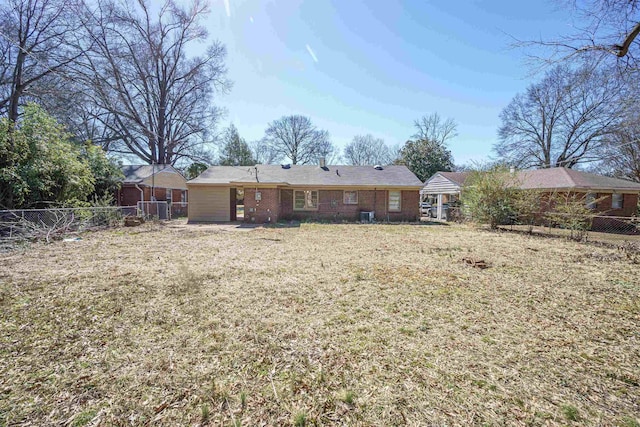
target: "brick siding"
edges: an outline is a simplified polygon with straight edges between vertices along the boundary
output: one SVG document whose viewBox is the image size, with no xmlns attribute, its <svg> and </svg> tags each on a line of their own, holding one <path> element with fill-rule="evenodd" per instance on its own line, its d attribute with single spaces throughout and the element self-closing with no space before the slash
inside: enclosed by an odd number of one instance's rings
<svg viewBox="0 0 640 427">
<path fill-rule="evenodd" d="M 591 212 L 598 217 L 593 218 L 591 230 L 598 231 L 626 232 L 631 229 L 635 230 L 635 227 L 630 226 L 628 221 L 602 217 L 631 217 L 637 215 L 638 203 L 638 194 L 623 194 L 623 200 L 622 209 L 612 209 L 612 193 L 594 193 L 596 202 L 595 207 Z M 541 209 L 542 213 L 536 216 L 537 223 L 544 224 L 546 221 L 544 213 L 553 208 L 554 203 L 549 201 L 553 195 L 557 195 L 557 193 L 545 193 L 542 198 L 541 205 Z M 586 198 L 586 193 L 577 193 L 578 198 L 581 196 Z"/>
<path fill-rule="evenodd" d="M 623 216 L 627 217 L 635 215 L 637 211 L 638 198 L 638 194 L 623 194 L 623 199 L 622 208 L 618 209 L 612 209 L 612 194 L 607 193 L 605 194 L 597 194 L 596 197 L 597 202 L 595 211 L 607 216 Z"/>
<path fill-rule="evenodd" d="M 344 190 L 319 190 L 318 199 L 318 210 L 301 211 L 293 209 L 293 189 L 282 189 L 280 193 L 280 218 L 287 220 L 305 220 L 303 219 L 338 221 L 358 221 L 362 211 L 374 211 L 377 221 L 416 221 L 419 213 L 419 191 L 402 191 L 401 206 L 401 212 L 388 212 L 388 190 L 358 190 L 358 204 L 344 204 Z"/>
<path fill-rule="evenodd" d="M 244 222 L 263 223 L 276 222 L 280 219 L 279 214 L 279 190 L 275 188 L 245 188 L 244 193 Z M 261 193 L 261 200 L 257 201 L 255 197 L 257 191 Z"/>
<path fill-rule="evenodd" d="M 638 198 L 638 194 L 623 194 L 623 199 L 622 208 L 616 209 L 612 209 L 612 194 L 598 194 L 596 198 L 598 200 L 594 213 L 605 216 L 618 217 L 630 217 L 636 215 L 637 211 Z M 627 233 L 628 232 L 637 232 L 637 229 L 627 222 L 612 218 L 595 217 L 593 220 L 591 229 L 595 231 L 601 230 L 603 231 Z"/>
</svg>

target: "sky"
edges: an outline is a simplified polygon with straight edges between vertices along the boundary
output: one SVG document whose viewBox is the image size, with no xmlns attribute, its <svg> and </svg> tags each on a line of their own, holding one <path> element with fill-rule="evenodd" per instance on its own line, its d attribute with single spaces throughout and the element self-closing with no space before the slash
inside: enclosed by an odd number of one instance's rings
<svg viewBox="0 0 640 427">
<path fill-rule="evenodd" d="M 401 145 L 414 134 L 413 121 L 424 115 L 438 113 L 443 119 L 452 118 L 458 123 L 458 136 L 448 143 L 457 164 L 489 160 L 500 122 L 499 114 L 511 99 L 539 77 L 534 75 L 523 50 L 512 46 L 515 39 L 548 39 L 572 31 L 568 12 L 558 7 L 559 1 L 452 0 L 213 0 L 206 24 L 211 38 L 226 44 L 228 76 L 233 82 L 232 91 L 215 99 L 217 105 L 226 109 L 226 115 L 220 124 L 224 127 L 232 121 L 247 141 L 259 140 L 270 122 L 286 115 L 299 114 L 309 116 L 316 127 L 329 131 L 333 143 L 341 150 L 356 135 L 370 134 L 383 139 L 390 146 Z"/>
</svg>

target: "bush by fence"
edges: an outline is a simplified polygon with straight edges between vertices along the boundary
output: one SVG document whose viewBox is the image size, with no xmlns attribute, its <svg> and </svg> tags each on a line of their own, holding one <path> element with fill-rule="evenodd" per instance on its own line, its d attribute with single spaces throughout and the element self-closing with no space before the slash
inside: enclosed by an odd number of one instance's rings
<svg viewBox="0 0 640 427">
<path fill-rule="evenodd" d="M 53 238 L 72 232 L 82 231 L 98 227 L 113 226 L 121 223 L 124 217 L 137 215 L 137 208 L 133 207 L 94 207 L 72 208 L 29 209 L 19 210 L 0 210 L 0 240 L 6 241 L 14 241 L 40 239 L 49 241 Z"/>
<path fill-rule="evenodd" d="M 595 240 L 614 243 L 627 241 L 634 242 L 640 242 L 640 217 L 620 217 L 596 215 L 580 215 L 554 212 L 538 213 L 536 221 L 532 223 L 528 221 L 528 216 L 524 218 L 514 216 L 509 224 L 504 224 L 500 228 L 530 233 L 565 237 L 576 240 Z"/>
</svg>

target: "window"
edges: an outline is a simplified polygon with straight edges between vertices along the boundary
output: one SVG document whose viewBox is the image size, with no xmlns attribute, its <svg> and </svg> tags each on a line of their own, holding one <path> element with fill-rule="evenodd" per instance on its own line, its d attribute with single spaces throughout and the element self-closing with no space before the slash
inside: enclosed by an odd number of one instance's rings
<svg viewBox="0 0 640 427">
<path fill-rule="evenodd" d="M 166 190 L 166 200 L 170 205 L 172 202 L 172 189 L 168 188 Z"/>
<path fill-rule="evenodd" d="M 401 191 L 390 191 L 388 192 L 389 196 L 389 211 L 400 211 L 401 209 Z"/>
<path fill-rule="evenodd" d="M 294 193 L 294 210 L 318 210 L 318 191 L 314 190 L 308 190 L 302 191 L 297 189 Z"/>
<path fill-rule="evenodd" d="M 612 193 L 612 209 L 622 209 L 623 207 L 623 194 L 618 193 L 614 193 L 613 195 Z"/>
<path fill-rule="evenodd" d="M 356 191 L 344 191 L 343 203 L 346 204 L 358 204 L 358 192 Z"/>
<path fill-rule="evenodd" d="M 589 209 L 595 209 L 596 207 L 596 193 L 587 193 L 586 195 L 585 202 L 585 206 Z"/>
<path fill-rule="evenodd" d="M 182 190 L 181 193 L 181 202 L 182 204 L 186 204 L 187 202 L 187 190 Z"/>
</svg>

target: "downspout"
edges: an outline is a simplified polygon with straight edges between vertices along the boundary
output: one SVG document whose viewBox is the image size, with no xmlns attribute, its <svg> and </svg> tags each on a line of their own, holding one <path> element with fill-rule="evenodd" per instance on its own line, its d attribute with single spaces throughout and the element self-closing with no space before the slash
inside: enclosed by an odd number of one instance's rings
<svg viewBox="0 0 640 427">
<path fill-rule="evenodd" d="M 389 191 L 387 188 L 386 192 L 385 199 L 384 203 L 386 216 L 387 220 L 387 223 L 390 222 L 389 210 L 388 205 L 389 195 Z"/>
<path fill-rule="evenodd" d="M 373 206 L 374 216 L 373 220 L 375 221 L 375 216 L 376 216 L 375 212 L 377 208 L 377 188 L 374 187 L 374 202 Z"/>
<path fill-rule="evenodd" d="M 140 193 L 140 205 L 142 209 L 142 210 L 144 214 L 144 191 L 139 187 L 137 183 L 136 182 L 135 187 Z"/>
</svg>

